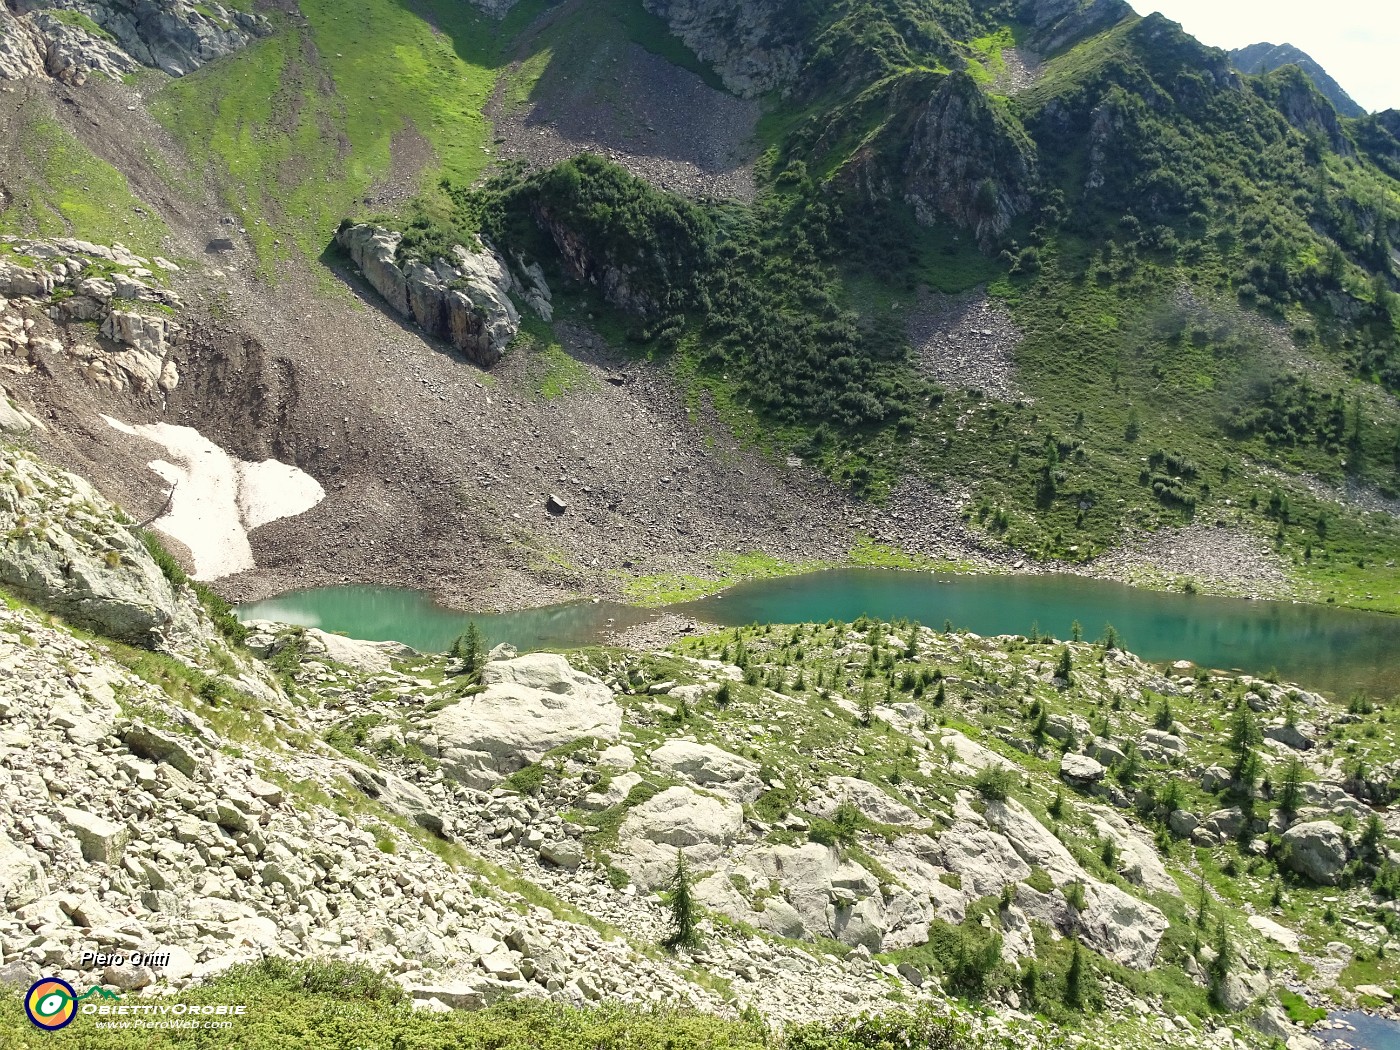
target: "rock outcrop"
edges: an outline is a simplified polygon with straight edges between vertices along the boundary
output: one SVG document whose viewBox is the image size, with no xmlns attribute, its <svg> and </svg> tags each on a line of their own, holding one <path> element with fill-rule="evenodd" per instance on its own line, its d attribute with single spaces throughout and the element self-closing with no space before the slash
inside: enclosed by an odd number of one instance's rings
<svg viewBox="0 0 1400 1050">
<path fill-rule="evenodd" d="M 84 479 L 42 465 L 20 452 L 0 450 L 0 586 L 70 621 L 106 635 L 146 647 L 159 647 L 181 614 L 179 598 L 142 543 L 115 515 L 113 509 Z"/>
<path fill-rule="evenodd" d="M 549 315 L 549 291 L 538 268 L 527 271 L 527 286 L 517 281 L 501 258 L 489 247 L 473 252 L 455 245 L 452 260 L 438 258 L 430 265 L 417 258 L 400 258 L 401 233 L 368 224 L 344 225 L 337 235 L 337 243 L 346 250 L 366 279 L 397 313 L 411 320 L 430 335 L 450 343 L 482 367 L 493 367 L 519 328 L 519 314 L 510 296 L 513 291 L 532 303 L 542 315 Z"/>
<path fill-rule="evenodd" d="M 743 810 L 738 804 L 703 794 L 687 787 L 671 787 L 629 811 L 619 831 L 619 855 L 616 860 L 639 885 L 652 890 L 664 886 L 675 869 L 677 850 L 684 853 L 692 869 L 704 871 L 719 866 L 727 848 L 738 838 L 743 822 Z"/>
<path fill-rule="evenodd" d="M 1259 43 L 1229 52 L 1232 65 L 1244 74 L 1263 75 L 1289 65 L 1298 66 L 1334 107 L 1340 116 L 1351 118 L 1363 117 L 1367 111 L 1352 99 L 1342 87 L 1312 57 L 1291 44 Z"/>
<path fill-rule="evenodd" d="M 1017 218 L 1032 209 L 1039 182 L 1036 146 L 1019 123 L 993 103 L 969 74 L 957 72 L 945 75 L 929 73 L 905 77 L 895 84 L 884 105 L 892 117 L 880 133 L 872 136 L 846 161 L 837 176 L 856 194 L 874 202 L 898 197 L 913 207 L 917 221 L 926 226 L 946 221 L 970 231 L 984 250 L 992 249 Z M 816 149 L 840 149 L 842 139 L 854 130 L 846 123 L 836 123 L 825 134 Z"/>
<path fill-rule="evenodd" d="M 271 23 L 261 15 L 208 1 L 195 3 L 184 0 L 13 0 L 14 15 L 0 7 L 0 78 L 11 79 L 46 74 L 65 83 L 80 85 L 93 73 L 116 79 L 143 66 L 159 69 L 172 76 L 182 76 L 214 60 L 236 52 L 272 30 Z"/>
<path fill-rule="evenodd" d="M 796 77 L 802 62 L 802 50 L 790 21 L 790 13 L 776 0 L 646 0 L 646 9 L 666 20 L 671 30 L 699 57 L 714 67 L 729 90 L 740 97 L 751 98 L 789 85 Z"/>
<path fill-rule="evenodd" d="M 932 224 L 941 216 L 972 231 L 981 245 L 988 247 L 1007 230 L 1016 217 L 1030 209 L 1036 178 L 1035 146 L 1020 126 L 1005 117 L 966 73 L 949 74 L 924 105 L 915 124 L 904 163 L 904 198 L 913 205 L 921 223 Z"/>
<path fill-rule="evenodd" d="M 0 353 L 21 360 L 20 372 L 32 368 L 35 351 L 51 350 L 75 358 L 85 379 L 96 387 L 120 393 L 133 393 L 158 402 L 179 385 L 180 377 L 173 351 L 184 331 L 172 314 L 183 306 L 178 294 L 158 284 L 157 269 L 175 271 L 174 264 L 136 256 L 120 245 L 106 246 L 65 238 L 48 242 L 6 236 L 0 237 Z M 65 333 L 60 329 L 80 322 L 95 322 L 101 338 L 94 341 L 88 328 L 72 327 Z M 43 333 L 34 326 L 41 321 Z"/>
<path fill-rule="evenodd" d="M 648 756 L 653 766 L 670 774 L 739 801 L 752 801 L 762 791 L 762 783 L 758 778 L 759 764 L 710 744 L 699 744 L 685 740 L 669 740 Z"/>
<path fill-rule="evenodd" d="M 548 750 L 588 737 L 609 741 L 618 739 L 622 713 L 607 686 L 597 679 L 574 670 L 562 656 L 540 653 L 489 663 L 481 675 L 486 689 L 447 708 L 432 719 L 431 732 L 419 741 L 425 750 L 440 757 L 446 772 L 465 784 L 489 785 L 528 764 L 539 760 Z"/>
</svg>

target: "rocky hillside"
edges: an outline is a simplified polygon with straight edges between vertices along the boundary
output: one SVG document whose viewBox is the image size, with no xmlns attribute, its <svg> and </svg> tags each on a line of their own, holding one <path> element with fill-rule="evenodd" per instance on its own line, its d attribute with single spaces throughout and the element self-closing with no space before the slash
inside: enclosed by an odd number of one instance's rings
<svg viewBox="0 0 1400 1050">
<path fill-rule="evenodd" d="M 427 586 L 445 601 L 496 608 L 586 596 L 656 600 L 714 590 L 742 576 L 853 562 L 1040 568 L 1387 609 L 1400 602 L 1387 568 L 1399 549 L 1393 189 L 1400 151 L 1389 117 L 1343 118 L 1294 67 L 1246 78 L 1163 18 L 1139 19 L 1121 2 L 869 0 L 833 8 L 787 0 L 473 4 L 315 0 L 264 6 L 69 1 L 6 5 L 0 28 L 0 231 L 5 235 L 4 388 L 34 447 L 155 523 L 185 567 L 240 599 L 342 580 Z M 195 488 L 237 504 L 239 464 L 274 464 L 320 495 L 273 519 L 195 520 Z M 195 449 L 223 467 L 194 481 Z"/>
<path fill-rule="evenodd" d="M 1352 118 L 1365 116 L 1366 112 L 1312 57 L 1291 44 L 1277 45 L 1269 43 L 1259 43 L 1229 52 L 1232 64 L 1243 73 L 1254 75 L 1266 74 L 1287 65 L 1294 65 L 1303 70 L 1318 89 L 1335 107 L 1339 115 Z"/>
<path fill-rule="evenodd" d="M 187 993 L 243 962 L 264 957 L 365 964 L 387 975 L 424 1011 L 473 1010 L 516 997 L 587 1003 L 670 1004 L 789 1026 L 856 1013 L 928 1009 L 1028 1047 L 1080 1026 L 1123 1045 L 1317 1045 L 1288 1019 L 1310 1020 L 1306 1003 L 1390 1001 L 1396 869 L 1388 815 L 1395 739 L 1384 710 L 1182 665 L 1163 671 L 1101 641 L 999 638 L 870 621 L 753 628 L 691 638 L 662 652 L 601 648 L 563 654 L 473 650 L 448 658 L 271 623 L 235 624 L 82 482 L 20 453 L 4 453 L 0 566 L 9 596 L 0 617 L 0 769 L 11 804 L 0 823 L 5 910 L 0 975 L 22 987 L 42 972 L 136 996 Z M 690 948 L 663 949 L 675 921 L 665 901 L 683 857 L 702 939 Z M 170 956 L 162 966 L 78 967 L 79 953 L 158 948 Z"/>
</svg>

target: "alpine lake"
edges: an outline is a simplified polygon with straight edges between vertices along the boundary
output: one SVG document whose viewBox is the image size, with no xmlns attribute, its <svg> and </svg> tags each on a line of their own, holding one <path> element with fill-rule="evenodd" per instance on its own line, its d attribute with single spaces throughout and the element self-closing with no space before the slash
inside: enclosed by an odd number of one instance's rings
<svg viewBox="0 0 1400 1050">
<path fill-rule="evenodd" d="M 888 620 L 911 620 L 937 629 L 947 624 L 982 635 L 1041 634 L 1067 640 L 1076 621 L 1088 641 L 1102 637 L 1111 623 L 1121 646 L 1150 661 L 1188 661 L 1209 668 L 1269 676 L 1341 697 L 1359 691 L 1377 698 L 1400 694 L 1400 616 L 1318 605 L 1153 591 L 1070 575 L 964 575 L 882 569 L 839 569 L 745 583 L 708 598 L 657 610 L 599 601 L 584 601 L 498 614 L 470 614 L 437 605 L 429 594 L 411 589 L 358 585 L 336 586 L 292 592 L 237 608 L 241 620 L 265 619 L 310 626 L 360 639 L 400 641 L 421 651 L 445 651 L 473 619 L 491 646 L 506 641 L 521 650 L 564 649 L 599 643 L 612 633 L 671 611 L 720 626 L 855 619 L 863 615 Z"/>
</svg>

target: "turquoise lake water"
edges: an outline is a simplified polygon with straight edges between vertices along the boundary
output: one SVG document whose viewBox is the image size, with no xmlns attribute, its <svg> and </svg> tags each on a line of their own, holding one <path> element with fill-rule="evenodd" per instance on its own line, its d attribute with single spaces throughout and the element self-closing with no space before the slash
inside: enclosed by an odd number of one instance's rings
<svg viewBox="0 0 1400 1050">
<path fill-rule="evenodd" d="M 1320 606 L 1157 592 L 1072 576 L 952 575 L 872 569 L 845 569 L 743 584 L 714 597 L 672 608 L 720 625 L 855 619 L 863 614 L 888 619 L 910 619 L 938 628 L 946 621 L 980 634 L 1026 634 L 1035 626 L 1043 633 L 1066 639 L 1076 619 L 1088 640 L 1100 637 L 1106 624 L 1113 624 L 1123 646 L 1152 661 L 1187 659 L 1202 666 L 1267 675 L 1340 694 L 1359 689 L 1380 697 L 1400 693 L 1400 617 Z M 442 651 L 474 619 L 491 643 L 507 641 L 522 649 L 567 647 L 595 643 L 609 631 L 644 621 L 657 612 L 604 602 L 583 602 L 495 615 L 470 615 L 436 606 L 428 595 L 413 590 L 355 585 L 294 592 L 239 608 L 239 617 L 283 620 L 367 639 L 398 640 L 423 651 Z"/>
<path fill-rule="evenodd" d="M 1346 1021 L 1355 1028 L 1354 1032 L 1341 1031 L 1320 1033 L 1342 1039 L 1358 1050 L 1400 1050 L 1400 1025 L 1389 1019 L 1371 1016 L 1359 1011 L 1350 1011 L 1332 1014 L 1331 1018 Z"/>
</svg>

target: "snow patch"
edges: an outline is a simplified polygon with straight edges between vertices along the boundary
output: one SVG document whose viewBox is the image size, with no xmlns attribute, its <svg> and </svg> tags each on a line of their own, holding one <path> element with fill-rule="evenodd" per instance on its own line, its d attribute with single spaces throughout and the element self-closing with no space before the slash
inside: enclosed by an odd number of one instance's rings
<svg viewBox="0 0 1400 1050">
<path fill-rule="evenodd" d="M 150 441 L 164 449 L 170 458 L 151 461 L 148 467 L 176 488 L 168 511 L 153 522 L 153 526 L 187 546 L 195 560 L 195 578 L 206 582 L 256 567 L 247 531 L 277 520 L 301 514 L 324 500 L 325 492 L 316 480 L 298 468 L 272 460 L 254 462 L 237 460 L 193 428 L 160 423 L 133 426 L 105 415 L 100 417 L 115 430 Z"/>
</svg>

